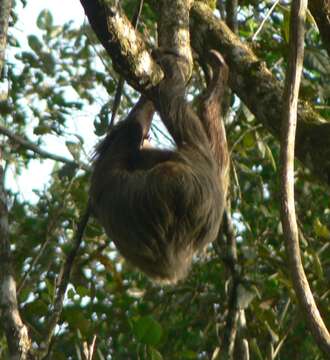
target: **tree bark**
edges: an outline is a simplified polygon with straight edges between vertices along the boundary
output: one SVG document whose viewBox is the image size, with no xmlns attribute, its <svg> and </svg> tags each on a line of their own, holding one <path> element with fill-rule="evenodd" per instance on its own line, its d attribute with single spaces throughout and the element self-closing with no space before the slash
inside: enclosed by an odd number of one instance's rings
<svg viewBox="0 0 330 360">
<path fill-rule="evenodd" d="M 308 6 L 318 26 L 321 37 L 323 44 L 327 51 L 330 57 L 330 0 L 310 0 Z"/>
<path fill-rule="evenodd" d="M 11 254 L 9 238 L 9 228 L 8 219 L 7 198 L 4 186 L 4 171 L 0 162 L 0 321 L 7 339 L 10 359 L 13 360 L 19 359 L 24 360 L 28 358 L 30 347 L 31 349 L 31 341 L 29 337 L 27 328 L 22 321 L 18 308 L 16 290 L 16 284 L 12 267 Z M 0 78 L 4 62 L 7 39 L 7 35 L 9 19 L 12 4 L 12 0 L 2 0 L 0 3 Z M 1 152 L 0 153 L 0 161 L 2 161 Z"/>
<path fill-rule="evenodd" d="M 300 305 L 302 309 L 308 325 L 315 340 L 325 355 L 330 355 L 330 336 L 317 307 L 304 270 L 300 253 L 298 229 L 295 210 L 294 189 L 294 158 L 295 136 L 297 121 L 297 109 L 300 83 L 303 66 L 305 22 L 305 17 L 307 6 L 307 0 L 293 0 L 291 7 L 290 37 L 288 67 L 286 74 L 286 79 L 283 97 L 283 111 L 280 164 L 281 182 L 281 219 L 282 223 L 287 255 L 289 260 L 290 271 L 294 288 Z"/>
<path fill-rule="evenodd" d="M 192 2 L 192 0 L 164 0 L 160 1 L 159 10 L 162 15 L 159 21 L 159 32 L 158 30 L 159 38 L 159 46 L 163 48 L 172 49 L 179 55 L 187 61 L 181 65 L 181 71 L 183 71 L 185 79 L 189 79 L 191 75 L 193 67 L 193 63 L 190 43 L 189 22 L 189 13 Z"/>
<path fill-rule="evenodd" d="M 237 94 L 256 117 L 275 137 L 280 138 L 280 126 L 281 122 L 283 85 L 274 77 L 263 62 L 254 54 L 252 50 L 237 37 L 225 24 L 216 17 L 208 6 L 196 0 L 192 6 L 190 14 L 190 32 L 192 46 L 197 53 L 204 54 L 212 49 L 217 50 L 223 54 L 230 69 L 230 75 L 229 84 L 233 91 Z M 144 42 L 121 11 L 114 9 L 106 13 L 100 1 L 80 0 L 93 29 L 111 57 L 116 68 L 135 89 L 146 92 L 159 82 L 163 75 L 161 71 L 150 55 Z M 298 119 L 296 139 L 296 156 L 318 179 L 330 186 L 330 123 L 326 121 L 305 102 L 299 102 L 298 109 Z M 147 0 L 155 10 L 159 6 L 158 2 Z"/>
<path fill-rule="evenodd" d="M 3 66 L 7 41 L 7 35 L 10 12 L 12 7 L 12 0 L 1 0 L 0 3 L 0 79 Z"/>
<path fill-rule="evenodd" d="M 80 0 L 92 28 L 103 46 L 112 59 L 114 68 L 124 77 L 129 84 L 139 91 L 145 92 L 155 86 L 162 79 L 163 74 L 159 66 L 154 62 L 146 45 L 139 33 L 135 29 L 120 8 L 115 5 L 111 5 L 112 1 L 107 2 L 102 0 Z"/>
<path fill-rule="evenodd" d="M 191 35 L 192 45 L 199 54 L 205 53 L 214 48 L 223 54 L 230 69 L 229 85 L 261 123 L 276 137 L 280 139 L 280 129 L 282 109 L 282 98 L 283 86 L 271 73 L 266 66 L 253 52 L 249 47 L 230 31 L 226 24 L 218 19 L 207 6 L 199 2 L 195 2 L 191 11 Z M 296 157 L 316 176 L 326 184 L 330 186 L 330 125 L 305 102 L 300 101 L 298 105 L 298 119 L 296 139 Z"/>
<path fill-rule="evenodd" d="M 31 347 L 31 341 L 28 334 L 27 327 L 24 325 L 20 316 L 17 302 L 16 289 L 16 283 L 13 274 L 11 259 L 11 255 L 9 239 L 9 227 L 8 222 L 7 199 L 4 187 L 4 173 L 1 165 L 0 168 L 0 265 L 0 320 L 7 338 L 9 352 L 11 360 L 23 360 L 28 359 L 29 351 Z"/>
</svg>

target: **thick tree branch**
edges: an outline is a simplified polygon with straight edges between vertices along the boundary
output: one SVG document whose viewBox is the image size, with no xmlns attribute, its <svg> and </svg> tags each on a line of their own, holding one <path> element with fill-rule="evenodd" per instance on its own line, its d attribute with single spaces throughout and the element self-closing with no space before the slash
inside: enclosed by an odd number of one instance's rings
<svg viewBox="0 0 330 360">
<path fill-rule="evenodd" d="M 225 23 L 219 20 L 208 7 L 200 2 L 194 2 L 191 13 L 191 37 L 192 45 L 199 54 L 207 53 L 212 48 L 217 50 L 223 54 L 230 69 L 230 75 L 229 84 L 232 89 L 242 100 L 259 121 L 272 132 L 275 137 L 280 138 L 280 130 L 282 107 L 282 86 L 266 67 L 264 63 L 260 61 L 248 46 L 232 33 Z M 330 181 L 330 125 L 315 112 L 304 102 L 300 102 L 298 106 L 298 123 L 296 139 L 296 155 L 318 178 L 329 185 Z"/>
<path fill-rule="evenodd" d="M 156 85 L 161 79 L 163 74 L 158 65 L 154 62 L 149 53 L 146 45 L 142 38 L 132 25 L 120 8 L 115 5 L 116 1 L 90 0 L 81 0 L 82 5 L 88 18 L 89 22 L 101 43 L 111 57 L 115 68 L 127 81 L 131 85 L 139 91 L 145 91 Z"/>
<path fill-rule="evenodd" d="M 162 0 L 160 3 L 159 10 L 162 15 L 159 20 L 159 46 L 169 49 L 175 50 L 182 58 L 186 59 L 186 63 L 182 63 L 181 69 L 183 72 L 186 79 L 188 80 L 191 76 L 193 65 L 190 42 L 189 23 L 189 13 L 192 2 L 192 0 Z"/>
<path fill-rule="evenodd" d="M 281 217 L 287 252 L 294 287 L 297 297 L 312 333 L 320 348 L 326 355 L 330 355 L 330 336 L 319 312 L 303 268 L 299 245 L 299 237 L 295 210 L 294 193 L 294 157 L 295 135 L 297 120 L 297 110 L 299 90 L 303 65 L 305 16 L 307 5 L 307 0 L 293 0 L 291 8 L 291 15 L 290 38 L 289 59 L 284 93 L 283 96 L 283 117 L 282 128 L 281 151 Z"/>
<path fill-rule="evenodd" d="M 327 51 L 330 57 L 330 0 L 310 0 L 308 6 L 318 26 L 323 44 Z"/>
<path fill-rule="evenodd" d="M 41 149 L 31 141 L 27 139 L 13 133 L 5 127 L 1 125 L 0 126 L 0 134 L 2 134 L 6 136 L 12 140 L 16 143 L 33 152 L 37 154 L 41 157 L 47 159 L 49 159 L 60 162 L 79 168 L 81 168 L 88 171 L 90 168 L 89 166 L 83 163 L 79 162 L 79 163 L 61 156 L 57 155 L 54 154 Z"/>
<path fill-rule="evenodd" d="M 124 76 L 120 75 L 117 86 L 114 98 L 111 116 L 110 123 L 108 129 L 112 129 L 113 125 L 114 125 L 116 116 L 121 102 L 121 99 L 124 87 L 125 81 Z M 141 14 L 143 6 L 144 0 L 139 0 L 139 2 L 138 7 L 137 7 L 132 19 L 132 26 L 136 32 L 137 28 Z"/>
<path fill-rule="evenodd" d="M 282 85 L 271 73 L 246 44 L 242 43 L 238 37 L 230 31 L 226 24 L 218 19 L 207 5 L 197 1 L 192 5 L 190 17 L 190 30 L 192 46 L 200 54 L 208 53 L 211 49 L 215 49 L 222 53 L 230 68 L 230 87 L 244 102 L 260 122 L 272 132 L 275 137 L 280 138 L 280 128 L 282 108 Z M 81 0 L 93 29 L 111 57 L 116 68 L 128 81 L 135 88 L 140 91 L 145 91 L 149 89 L 161 79 L 161 72 L 150 56 L 143 41 L 123 14 L 117 9 L 106 13 L 101 1 Z M 310 169 L 312 173 L 330 186 L 330 124 L 320 117 L 308 104 L 300 102 L 298 108 L 298 124 L 296 138 L 296 156 Z M 158 8 L 158 4 L 151 0 L 149 2 L 154 8 Z"/>
<path fill-rule="evenodd" d="M 13 274 L 11 259 L 11 255 L 9 239 L 9 231 L 6 194 L 4 187 L 4 173 L 2 168 L 0 165 L 0 265 L 0 322 L 5 332 L 8 344 L 9 352 L 11 359 L 27 359 L 31 346 L 31 341 L 29 337 L 27 327 L 24 325 L 20 316 L 17 302 L 16 289 L 16 283 Z"/>
<path fill-rule="evenodd" d="M 10 13 L 12 6 L 12 0 L 1 0 L 0 3 L 0 79 L 4 61 L 7 38 L 8 25 Z"/>
</svg>

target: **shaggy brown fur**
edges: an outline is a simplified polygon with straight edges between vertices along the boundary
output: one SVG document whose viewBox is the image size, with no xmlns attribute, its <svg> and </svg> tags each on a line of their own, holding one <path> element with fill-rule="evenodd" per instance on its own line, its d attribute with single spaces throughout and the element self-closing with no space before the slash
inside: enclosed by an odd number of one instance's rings
<svg viewBox="0 0 330 360">
<path fill-rule="evenodd" d="M 227 67 L 219 54 L 212 52 L 213 77 L 203 97 L 200 117 L 195 113 L 185 99 L 185 84 L 178 66 L 178 58 L 173 55 L 162 55 L 159 61 L 165 72 L 165 78 L 156 89 L 153 102 L 142 96 L 125 120 L 119 123 L 98 146 L 91 183 L 90 194 L 92 211 L 124 257 L 154 280 L 163 283 L 174 283 L 185 277 L 190 267 L 193 255 L 200 251 L 217 237 L 222 217 L 228 185 L 228 152 L 225 132 L 220 113 L 220 103 L 228 72 Z M 143 149 L 142 144 L 148 133 L 155 109 L 154 104 L 162 120 L 176 143 L 176 150 Z"/>
</svg>

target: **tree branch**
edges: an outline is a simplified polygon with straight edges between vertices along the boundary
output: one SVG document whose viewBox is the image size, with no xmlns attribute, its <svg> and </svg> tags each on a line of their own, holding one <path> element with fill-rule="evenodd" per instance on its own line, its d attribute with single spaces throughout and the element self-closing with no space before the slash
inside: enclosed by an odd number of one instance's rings
<svg viewBox="0 0 330 360">
<path fill-rule="evenodd" d="M 216 250 L 219 256 L 223 261 L 230 273 L 231 285 L 229 292 L 227 308 L 228 307 L 225 323 L 225 327 L 223 333 L 221 341 L 221 356 L 218 358 L 234 359 L 238 358 L 244 360 L 249 359 L 249 346 L 245 332 L 246 328 L 245 313 L 245 308 L 240 305 L 240 287 L 244 281 L 240 264 L 238 260 L 236 237 L 234 227 L 232 221 L 230 207 L 230 202 L 228 202 L 225 211 L 223 221 L 215 247 Z"/>
<path fill-rule="evenodd" d="M 1 74 L 4 62 L 7 39 L 8 25 L 10 13 L 12 6 L 12 0 L 3 0 L 1 1 L 0 2 L 0 77 L 1 79 Z"/>
<path fill-rule="evenodd" d="M 233 34 L 223 21 L 219 20 L 206 5 L 196 1 L 192 7 L 191 14 L 191 24 L 190 28 L 192 45 L 198 54 L 206 53 L 212 49 L 216 49 L 223 54 L 230 69 L 229 85 L 235 93 L 239 96 L 249 109 L 263 125 L 271 131 L 274 136 L 280 139 L 280 130 L 282 107 L 282 85 L 256 56 L 249 47 Z M 296 155 L 312 172 L 316 176 L 330 186 L 330 125 L 305 102 L 299 102 L 298 111 L 298 123 L 296 139 Z"/>
<path fill-rule="evenodd" d="M 131 85 L 139 91 L 146 91 L 157 85 L 163 76 L 161 69 L 153 60 L 149 53 L 146 45 L 139 33 L 135 29 L 120 8 L 115 5 L 116 1 L 90 0 L 80 0 L 92 28 L 103 46 L 111 57 L 114 67 L 127 81 Z"/>
<path fill-rule="evenodd" d="M 2 134 L 6 136 L 12 140 L 16 143 L 33 152 L 39 155 L 43 158 L 49 159 L 60 162 L 79 168 L 81 168 L 87 171 L 91 168 L 86 164 L 79 162 L 74 161 L 58 155 L 56 155 L 41 149 L 30 140 L 27 139 L 13 133 L 2 125 L 0 125 L 0 134 Z"/>
<path fill-rule="evenodd" d="M 216 49 L 224 55 L 230 68 L 230 86 L 244 102 L 259 121 L 273 133 L 276 137 L 280 138 L 280 115 L 282 111 L 282 86 L 260 60 L 255 55 L 249 47 L 241 42 L 239 38 L 232 33 L 225 24 L 216 17 L 208 6 L 198 1 L 193 4 L 191 12 L 191 24 L 190 28 L 192 45 L 199 54 L 206 54 L 212 49 Z M 140 36 L 130 30 L 124 33 L 123 29 L 127 27 L 132 30 L 132 26 L 126 18 L 119 10 L 111 17 L 106 17 L 104 9 L 97 1 L 81 0 L 93 28 L 111 56 L 115 66 L 128 79 L 130 84 L 139 90 L 143 90 L 143 84 L 151 86 L 159 81 L 160 77 L 153 75 L 153 70 L 158 69 L 146 51 Z M 298 111 L 298 124 L 296 140 L 296 149 L 297 157 L 320 179 L 329 185 L 330 181 L 330 124 L 325 121 L 305 103 L 300 103 Z M 145 54 L 148 66 L 141 76 L 140 82 L 137 68 L 141 68 L 141 54 Z M 131 49 L 126 45 L 131 43 L 135 46 Z M 155 8 L 155 2 L 150 0 L 149 3 Z M 94 14 L 98 14 L 97 19 L 93 20 Z M 135 60 L 140 66 L 134 66 Z M 107 26 L 107 18 L 111 25 Z"/>
<path fill-rule="evenodd" d="M 114 98 L 111 116 L 110 123 L 108 126 L 108 131 L 112 128 L 115 122 L 115 120 L 121 101 L 121 99 L 125 83 L 125 78 L 121 75 L 120 75 L 117 86 Z M 135 31 L 137 30 L 138 25 L 142 10 L 143 6 L 144 0 L 139 0 L 139 3 L 136 9 L 132 19 L 132 25 Z"/>
<path fill-rule="evenodd" d="M 228 0 L 226 2 L 226 22 L 229 28 L 236 34 L 238 29 L 237 12 L 238 4 L 238 0 L 232 0 L 228 1 Z"/>
<path fill-rule="evenodd" d="M 292 276 L 293 284 L 297 297 L 312 333 L 319 347 L 328 356 L 330 353 L 330 336 L 319 312 L 303 268 L 299 245 L 299 237 L 295 210 L 294 195 L 294 159 L 295 137 L 297 118 L 297 108 L 300 82 L 303 65 L 304 43 L 304 35 L 305 17 L 307 5 L 307 0 L 293 0 L 291 8 L 291 16 L 289 58 L 285 87 L 283 97 L 283 114 L 281 148 L 281 218 L 285 240 L 287 255 L 289 259 L 290 269 Z"/>
<path fill-rule="evenodd" d="M 240 274 L 237 256 L 236 238 L 229 208 L 231 207 L 228 204 L 224 214 L 222 227 L 221 236 L 225 235 L 226 241 L 222 238 L 219 244 L 224 244 L 226 257 L 224 259 L 224 263 L 229 270 L 232 283 L 229 295 L 228 304 L 228 313 L 226 319 L 226 325 L 223 334 L 222 344 L 223 352 L 227 357 L 229 359 L 233 359 L 234 354 L 236 337 L 238 328 L 239 311 L 238 304 L 238 288 L 240 281 Z"/>
<path fill-rule="evenodd" d="M 55 328 L 59 321 L 62 312 L 64 299 L 67 288 L 71 278 L 72 269 L 83 238 L 84 231 L 86 227 L 90 215 L 90 211 L 89 206 L 78 223 L 72 248 L 68 254 L 64 265 L 61 272 L 60 278 L 58 283 L 56 296 L 53 308 L 50 316 L 47 320 L 47 332 L 45 338 L 40 346 L 40 350 L 39 354 L 40 358 L 45 358 L 48 354 L 52 338 L 53 338 Z"/>
<path fill-rule="evenodd" d="M 330 0 L 310 0 L 308 6 L 318 26 L 323 44 L 327 51 L 330 57 Z"/>
<path fill-rule="evenodd" d="M 282 108 L 282 85 L 271 73 L 264 64 L 252 51 L 246 44 L 242 43 L 238 37 L 228 29 L 225 23 L 219 20 L 208 6 L 196 0 L 192 6 L 190 14 L 190 32 L 192 45 L 198 54 L 206 54 L 213 48 L 223 54 L 230 68 L 230 74 L 229 85 L 261 123 L 272 132 L 275 137 L 280 138 L 280 128 Z M 140 91 L 147 91 L 160 81 L 162 74 L 157 64 L 152 60 L 140 35 L 134 29 L 123 13 L 117 9 L 107 14 L 100 1 L 86 0 L 81 0 L 93 29 L 111 57 L 116 68 L 134 88 Z M 296 138 L 296 155 L 311 172 L 322 181 L 330 185 L 330 125 L 305 102 L 300 102 L 298 109 L 298 124 Z M 152 0 L 147 1 L 155 9 L 159 9 L 159 3 Z"/>
<path fill-rule="evenodd" d="M 159 46 L 173 50 L 184 59 L 186 59 L 186 63 L 182 63 L 180 67 L 184 74 L 186 81 L 190 78 L 192 72 L 193 64 L 190 42 L 189 21 L 189 12 L 192 4 L 192 0 L 177 0 L 173 1 L 169 0 L 160 1 L 159 11 L 162 15 L 159 20 Z"/>
</svg>

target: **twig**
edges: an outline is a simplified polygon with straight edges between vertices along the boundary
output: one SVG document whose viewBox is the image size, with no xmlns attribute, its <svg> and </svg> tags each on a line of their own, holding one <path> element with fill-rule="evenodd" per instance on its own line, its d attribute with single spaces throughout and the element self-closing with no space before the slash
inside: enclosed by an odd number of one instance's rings
<svg viewBox="0 0 330 360">
<path fill-rule="evenodd" d="M 52 238 L 53 233 L 63 212 L 66 208 L 67 202 L 67 194 L 72 190 L 72 186 L 74 182 L 75 178 L 73 177 L 70 182 L 65 188 L 62 194 L 63 201 L 60 205 L 56 210 L 49 222 L 47 226 L 45 237 L 46 238 L 37 254 L 34 258 L 28 270 L 24 274 L 21 279 L 17 288 L 17 295 L 19 295 L 21 291 L 24 287 L 27 279 L 44 253 Z"/>
<path fill-rule="evenodd" d="M 230 155 L 231 155 L 233 151 L 236 147 L 244 138 L 247 134 L 251 132 L 255 132 L 258 129 L 262 127 L 262 125 L 260 124 L 253 127 L 246 129 L 239 137 L 234 143 L 231 147 L 230 151 Z"/>
<path fill-rule="evenodd" d="M 291 8 L 290 43 L 289 62 L 286 77 L 286 82 L 283 97 L 283 110 L 281 148 L 281 218 L 287 254 L 289 261 L 293 284 L 298 300 L 303 311 L 312 334 L 320 349 L 329 357 L 330 352 L 330 336 L 317 307 L 304 270 L 300 253 L 298 229 L 295 210 L 294 193 L 294 161 L 295 139 L 297 116 L 297 108 L 299 89 L 303 64 L 304 44 L 304 33 L 305 17 L 307 5 L 307 0 L 293 0 Z"/>
<path fill-rule="evenodd" d="M 65 294 L 71 277 L 72 270 L 75 258 L 80 247 L 85 229 L 90 215 L 90 210 L 89 206 L 88 206 L 77 226 L 76 234 L 73 246 L 66 259 L 66 261 L 62 269 L 58 287 L 56 297 L 51 315 L 48 321 L 48 330 L 45 339 L 41 345 L 40 350 L 41 358 L 47 356 L 48 352 L 54 332 L 56 326 L 60 318 L 63 307 L 63 303 Z"/>
<path fill-rule="evenodd" d="M 83 345 L 83 353 L 86 360 L 92 360 L 94 354 L 96 341 L 96 335 L 94 335 L 93 338 L 92 342 L 89 346 L 87 342 L 84 342 Z"/>
<path fill-rule="evenodd" d="M 259 27 L 252 37 L 252 41 L 255 41 L 258 35 L 261 31 L 265 23 L 272 13 L 275 8 L 279 2 L 281 0 L 276 0 L 272 6 L 267 13 L 265 17 L 262 21 Z"/>
<path fill-rule="evenodd" d="M 89 166 L 87 164 L 79 162 L 74 161 L 58 155 L 53 154 L 44 150 L 40 148 L 31 141 L 32 140 L 27 139 L 15 134 L 6 128 L 4 126 L 0 125 L 0 134 L 2 134 L 6 136 L 18 144 L 29 150 L 30 150 L 39 155 L 43 158 L 49 159 L 67 164 L 76 167 L 81 168 L 87 171 L 89 170 Z"/>
</svg>

